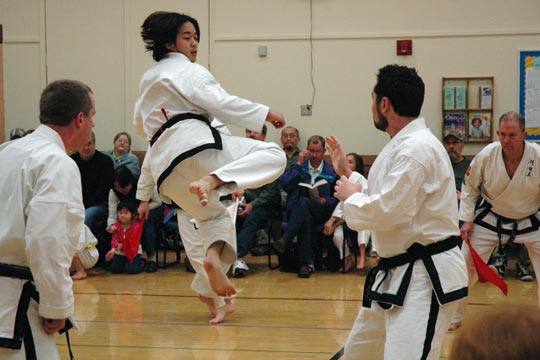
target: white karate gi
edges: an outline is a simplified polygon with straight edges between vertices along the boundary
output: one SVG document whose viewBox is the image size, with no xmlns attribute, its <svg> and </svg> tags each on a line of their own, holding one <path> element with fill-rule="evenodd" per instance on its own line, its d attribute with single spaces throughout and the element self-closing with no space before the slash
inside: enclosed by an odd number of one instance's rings
<svg viewBox="0 0 540 360">
<path fill-rule="evenodd" d="M 87 270 L 92 268 L 96 264 L 99 259 L 99 253 L 96 246 L 98 243 L 97 239 L 88 227 L 84 224 L 81 234 L 80 239 L 76 253 L 83 267 Z"/>
<path fill-rule="evenodd" d="M 539 220 L 538 211 L 540 204 L 540 148 L 537 144 L 525 142 L 525 147 L 522 159 L 511 180 L 508 176 L 502 154 L 502 148 L 500 142 L 495 142 L 487 146 L 476 155 L 463 182 L 459 215 L 460 220 L 467 222 L 475 221 L 470 241 L 475 250 L 484 261 L 488 260 L 493 250 L 499 243 L 497 232 L 497 215 L 516 220 L 518 233 L 515 237 L 514 242 L 523 244 L 527 247 L 537 280 L 540 284 L 540 231 L 534 223 Z M 468 247 L 463 245 L 462 250 L 466 260 L 469 274 L 469 287 L 477 281 L 477 274 Z M 491 205 L 491 210 L 481 220 L 483 209 L 478 209 L 475 213 L 475 206 L 479 195 Z M 461 301 L 459 308 L 452 320 L 453 323 L 460 323 L 464 314 L 466 301 Z M 510 234 L 503 234 L 501 239 L 503 246 L 507 241 Z M 502 224 L 502 228 L 508 231 L 512 228 L 512 224 Z M 540 287 L 538 297 L 540 306 Z"/>
<path fill-rule="evenodd" d="M 236 258 L 235 235 L 230 232 L 231 220 L 224 205 L 218 200 L 222 196 L 244 188 L 257 188 L 274 180 L 283 172 L 286 164 L 286 157 L 282 149 L 275 144 L 221 134 L 205 122 L 197 119 L 186 119 L 165 130 L 156 142 L 147 151 L 138 185 L 137 198 L 146 201 L 150 198 L 155 183 L 164 202 L 169 203 L 171 199 L 195 219 L 199 225 L 200 238 L 204 241 L 204 253 L 215 241 L 222 241 L 226 243 L 221 259 L 224 264 L 232 264 Z M 257 104 L 228 94 L 205 68 L 190 61 L 185 55 L 178 53 L 170 53 L 148 70 L 141 79 L 141 94 L 135 106 L 135 117 L 134 124 L 149 140 L 167 120 L 160 109 L 166 111 L 168 120 L 179 114 L 191 113 L 202 115 L 211 121 L 216 117 L 225 123 L 260 131 L 266 119 L 269 110 L 267 106 Z M 201 206 L 197 197 L 189 192 L 190 183 L 212 173 L 225 182 L 231 182 L 210 193 L 207 207 Z"/>
<path fill-rule="evenodd" d="M 77 247 L 84 222 L 85 210 L 83 205 L 80 175 L 77 165 L 67 154 L 63 143 L 57 132 L 44 125 L 40 125 L 31 135 L 0 146 L 0 161 L 2 168 L 0 175 L 0 263 L 30 267 L 40 298 L 39 305 L 31 299 L 28 315 L 38 359 L 59 359 L 54 336 L 46 334 L 42 326 L 43 318 L 56 319 L 68 318 L 74 312 L 74 300 L 69 269 Z M 27 281 L 19 279 L 0 276 L 0 338 L 12 338 L 16 312 L 22 288 Z M 0 359 L 25 359 L 24 343 L 21 350 L 0 348 Z"/>
<path fill-rule="evenodd" d="M 381 257 L 386 258 L 405 253 L 415 243 L 428 246 L 444 244 L 443 240 L 459 234 L 456 192 L 452 168 L 447 154 L 441 143 L 427 128 L 422 118 L 413 121 L 395 135 L 378 156 L 370 171 L 368 182 L 368 194 L 358 193 L 352 195 L 344 202 L 344 212 L 347 223 L 354 231 L 371 230 L 372 239 Z M 383 272 L 378 272 L 371 290 L 381 295 L 382 301 L 373 301 L 370 308 L 362 308 L 356 320 L 345 346 L 345 359 L 420 359 L 438 359 L 443 339 L 457 304 L 455 300 L 466 296 L 467 275 L 464 258 L 456 245 L 451 249 L 405 265 L 389 269 L 385 277 Z M 353 173 L 349 180 L 355 181 L 359 174 Z M 385 311 L 379 304 L 391 306 Z"/>
</svg>

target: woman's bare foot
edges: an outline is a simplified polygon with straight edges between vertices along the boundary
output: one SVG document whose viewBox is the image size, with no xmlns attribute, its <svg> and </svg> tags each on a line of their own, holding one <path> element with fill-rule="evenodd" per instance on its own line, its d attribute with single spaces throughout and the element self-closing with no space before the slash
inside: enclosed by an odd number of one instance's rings
<svg viewBox="0 0 540 360">
<path fill-rule="evenodd" d="M 207 254 L 203 261 L 203 265 L 208 276 L 210 284 L 214 292 L 219 296 L 229 298 L 236 295 L 236 290 L 232 282 L 228 279 L 221 266 L 221 263 L 219 257 L 212 256 Z"/>
<path fill-rule="evenodd" d="M 86 278 L 87 277 L 87 273 L 83 270 L 81 271 L 77 271 L 72 275 L 71 276 L 72 280 L 81 280 Z"/>
<path fill-rule="evenodd" d="M 224 321 L 225 317 L 235 312 L 236 308 L 234 304 L 232 303 L 230 299 L 226 299 L 225 301 L 225 305 L 217 309 L 217 313 L 216 313 L 214 318 L 209 321 L 210 324 L 218 324 Z"/>
<path fill-rule="evenodd" d="M 357 265 L 357 269 L 363 269 L 365 265 L 366 257 L 365 248 L 366 248 L 365 244 L 361 244 L 360 247 L 360 258 Z"/>
<path fill-rule="evenodd" d="M 199 300 L 207 305 L 210 312 L 212 316 L 216 317 L 217 313 L 214 301 L 214 299 L 207 297 L 204 296 L 199 294 Z"/>
<path fill-rule="evenodd" d="M 219 186 L 224 183 L 214 175 L 207 175 L 200 179 L 191 183 L 189 187 L 189 191 L 193 194 L 197 196 L 202 206 L 206 206 L 208 203 L 208 198 L 210 193 Z"/>
</svg>

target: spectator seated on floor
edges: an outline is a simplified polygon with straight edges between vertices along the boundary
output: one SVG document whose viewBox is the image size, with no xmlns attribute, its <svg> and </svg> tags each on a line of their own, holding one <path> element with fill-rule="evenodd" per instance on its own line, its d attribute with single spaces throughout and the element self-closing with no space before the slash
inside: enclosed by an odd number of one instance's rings
<svg viewBox="0 0 540 360">
<path fill-rule="evenodd" d="M 345 273 L 351 270 L 354 265 L 354 260 L 348 245 L 346 244 L 345 237 L 346 232 L 357 241 L 359 250 L 360 259 L 357 265 L 357 269 L 361 269 L 365 266 L 366 252 L 366 247 L 369 241 L 370 235 L 370 231 L 362 231 L 360 234 L 355 231 L 348 229 L 345 225 L 345 219 L 343 219 L 343 209 L 337 205 L 330 219 L 324 224 L 324 234 L 328 236 L 333 236 L 333 241 L 340 254 L 340 258 L 343 262 L 343 264 L 339 271 Z M 355 171 L 364 176 L 364 169 L 363 160 L 361 156 L 355 153 L 349 153 L 347 156 L 348 165 L 351 170 Z"/>
<path fill-rule="evenodd" d="M 309 278 L 311 273 L 315 271 L 315 249 L 316 245 L 313 230 L 317 224 L 323 224 L 331 215 L 338 201 L 333 195 L 333 190 L 337 180 L 337 176 L 331 165 L 323 161 L 325 150 L 325 141 L 323 137 L 315 135 L 308 138 L 307 149 L 299 153 L 298 162 L 285 171 L 278 181 L 287 194 L 287 200 L 286 207 L 288 222 L 283 236 L 274 242 L 274 247 L 276 251 L 283 254 L 291 243 L 294 237 L 297 237 L 298 256 L 301 263 L 298 273 L 298 277 Z"/>
<path fill-rule="evenodd" d="M 125 166 L 121 166 L 115 170 L 114 176 L 113 187 L 109 193 L 109 214 L 107 222 L 108 231 L 111 232 L 110 228 L 117 220 L 117 205 L 121 201 L 137 208 L 140 202 L 136 199 L 137 185 L 137 181 L 131 171 Z M 145 219 L 141 241 L 142 247 L 145 251 L 147 256 L 147 261 L 146 272 L 157 272 L 156 252 L 158 227 L 163 218 L 160 198 L 155 188 L 153 196 L 149 204 L 150 211 L 148 219 Z"/>
<path fill-rule="evenodd" d="M 84 224 L 81 234 L 77 250 L 72 261 L 71 268 L 71 276 L 72 280 L 80 280 L 85 278 L 88 276 L 93 276 L 98 275 L 98 272 L 92 269 L 96 264 L 99 258 L 99 253 L 97 247 L 98 240 L 87 226 Z"/>
<path fill-rule="evenodd" d="M 247 255 L 249 251 L 255 244 L 257 230 L 268 227 L 271 218 L 279 216 L 280 212 L 280 193 L 277 181 L 275 181 L 256 189 L 247 189 L 244 193 L 244 201 L 238 206 L 236 223 L 237 237 L 237 259 L 233 265 L 232 270 L 233 277 L 242 277 L 249 269 L 243 258 Z M 246 129 L 246 137 L 259 141 L 265 141 L 267 128 L 265 124 L 261 133 Z"/>
<path fill-rule="evenodd" d="M 135 155 L 131 153 L 131 146 L 132 140 L 130 135 L 126 132 L 121 132 L 116 134 L 113 141 L 113 145 L 114 147 L 112 151 L 105 152 L 113 161 L 115 170 L 122 166 L 127 166 L 127 167 L 137 179 L 140 175 L 140 165 L 139 158 Z"/>
<path fill-rule="evenodd" d="M 106 255 L 107 260 L 112 261 L 111 270 L 113 274 L 125 273 L 132 274 L 137 274 L 143 271 L 147 260 L 141 258 L 142 250 L 141 243 L 141 235 L 142 233 L 140 227 L 144 225 L 136 217 L 137 211 L 133 203 L 120 201 L 117 206 L 117 219 L 114 224 L 107 228 L 112 235 L 111 249 Z"/>
<path fill-rule="evenodd" d="M 96 150 L 96 141 L 94 132 L 92 132 L 91 138 L 83 149 L 71 156 L 77 165 L 81 175 L 83 202 L 85 209 L 85 223 L 96 237 L 103 234 L 105 230 L 108 211 L 108 196 L 113 184 L 114 169 L 112 160 L 106 155 Z"/>
</svg>

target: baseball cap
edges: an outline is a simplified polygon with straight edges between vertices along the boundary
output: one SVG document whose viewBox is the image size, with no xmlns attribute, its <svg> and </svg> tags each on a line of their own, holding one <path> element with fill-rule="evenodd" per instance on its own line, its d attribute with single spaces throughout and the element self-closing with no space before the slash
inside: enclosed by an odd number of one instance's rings
<svg viewBox="0 0 540 360">
<path fill-rule="evenodd" d="M 447 139 L 448 137 L 452 136 L 459 140 L 459 141 L 463 142 L 464 140 L 464 134 L 454 131 L 448 131 L 447 133 L 446 131 L 443 140 L 443 141 Z"/>
<path fill-rule="evenodd" d="M 10 140 L 16 139 L 24 137 L 25 133 L 24 129 L 20 128 L 15 128 L 11 130 L 10 135 Z"/>
</svg>

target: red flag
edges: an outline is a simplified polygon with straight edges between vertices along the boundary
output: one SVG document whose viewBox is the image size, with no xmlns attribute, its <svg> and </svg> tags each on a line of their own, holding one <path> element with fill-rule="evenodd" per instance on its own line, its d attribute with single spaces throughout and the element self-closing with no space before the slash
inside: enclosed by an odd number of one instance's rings
<svg viewBox="0 0 540 360">
<path fill-rule="evenodd" d="M 480 257 L 468 241 L 464 241 L 468 246 L 478 275 L 479 283 L 489 282 L 501 289 L 505 296 L 507 295 L 508 291 L 508 286 Z"/>
</svg>

